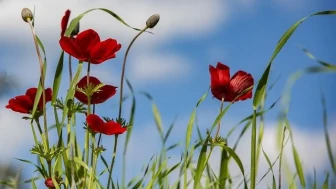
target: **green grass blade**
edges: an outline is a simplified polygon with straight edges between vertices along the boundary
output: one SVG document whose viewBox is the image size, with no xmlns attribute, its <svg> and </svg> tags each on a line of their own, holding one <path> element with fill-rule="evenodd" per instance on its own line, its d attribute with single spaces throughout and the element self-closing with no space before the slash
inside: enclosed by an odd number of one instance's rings
<svg viewBox="0 0 336 189">
<path fill-rule="evenodd" d="M 37 110 L 37 106 L 42 95 L 42 86 L 40 81 L 37 88 L 37 90 L 36 95 L 34 101 L 34 103 L 32 111 L 32 115 L 34 116 Z M 43 80 L 45 80 L 47 65 L 46 59 L 44 60 L 43 69 L 43 76 L 44 76 Z"/>
<path fill-rule="evenodd" d="M 257 128 L 256 121 L 256 111 L 254 108 L 254 111 L 252 120 L 252 124 L 251 141 L 251 159 L 250 176 L 250 187 L 251 189 L 255 189 L 256 183 L 257 168 L 256 153 L 256 140 L 257 136 L 256 132 Z"/>
<path fill-rule="evenodd" d="M 63 113 L 62 120 L 60 124 L 61 125 L 63 125 L 65 120 L 67 117 L 69 108 L 68 107 L 68 103 L 72 100 L 73 100 L 76 89 L 76 87 L 81 71 L 83 66 L 83 62 L 80 61 L 78 65 L 76 73 L 72 81 L 71 82 L 70 86 L 67 93 L 64 103 Z"/>
<path fill-rule="evenodd" d="M 76 27 L 80 20 L 88 13 L 92 11 L 99 10 L 103 11 L 103 12 L 107 13 L 112 16 L 116 19 L 121 23 L 124 25 L 137 31 L 141 31 L 141 29 L 136 28 L 132 27 L 128 24 L 120 17 L 117 14 L 110 10 L 103 8 L 93 8 L 95 9 L 91 9 L 84 12 L 75 18 L 70 22 L 69 26 L 66 31 L 65 34 L 65 36 L 69 36 Z"/>
<path fill-rule="evenodd" d="M 272 189 L 276 189 L 276 183 L 274 174 L 273 170 L 273 166 L 269 158 L 265 152 L 263 148 L 261 148 L 264 156 L 268 164 L 270 171 L 271 169 L 272 177 Z"/>
<path fill-rule="evenodd" d="M 314 60 L 321 65 L 330 69 L 331 70 L 336 71 L 336 65 L 328 63 L 324 61 L 317 59 L 311 52 L 306 49 L 302 47 L 303 48 L 301 48 L 304 52 L 310 59 Z"/>
<path fill-rule="evenodd" d="M 273 61 L 278 54 L 287 42 L 292 35 L 300 25 L 303 22 L 307 19 L 313 16 L 322 15 L 331 15 L 336 14 L 336 10 L 331 10 L 329 11 L 325 11 L 317 12 L 301 19 L 294 24 L 283 34 L 275 48 L 275 49 L 264 72 L 256 88 L 256 90 L 253 101 L 253 105 L 255 108 L 259 106 L 262 98 L 265 94 L 266 90 L 266 87 L 268 80 L 269 75 Z"/>
<path fill-rule="evenodd" d="M 123 189 L 125 187 L 126 167 L 126 157 L 127 149 L 132 133 L 133 129 L 134 121 L 136 106 L 136 100 L 133 87 L 132 86 L 130 82 L 126 79 L 127 86 L 128 86 L 131 92 L 132 99 L 131 112 L 130 111 L 129 125 L 132 125 L 132 127 L 131 127 L 127 130 L 125 140 L 125 144 L 123 153 L 122 174 L 122 183 L 121 185 Z"/>
<path fill-rule="evenodd" d="M 194 184 L 193 188 L 196 189 L 200 188 L 201 185 L 200 182 L 204 168 L 207 163 L 207 161 L 206 163 L 207 157 L 208 141 L 210 137 L 210 134 L 209 134 L 203 143 L 202 148 L 199 155 L 198 160 L 197 166 L 195 172 L 194 180 Z"/>
<path fill-rule="evenodd" d="M 332 169 L 335 176 L 336 176 L 336 166 L 334 160 L 332 148 L 330 141 L 330 139 L 328 130 L 328 126 L 327 119 L 328 121 L 327 115 L 326 104 L 326 100 L 321 90 L 321 100 L 323 115 L 323 121 L 326 144 L 329 158 L 329 159 L 331 166 Z"/>
<path fill-rule="evenodd" d="M 56 69 L 54 78 L 53 87 L 52 104 L 53 105 L 55 105 L 58 94 L 61 81 L 62 77 L 63 65 L 64 55 L 64 51 L 62 51 L 62 52 L 59 59 Z"/>
<path fill-rule="evenodd" d="M 329 175 L 328 171 L 325 179 L 325 180 L 323 184 L 322 189 L 328 189 L 329 187 Z"/>
<path fill-rule="evenodd" d="M 222 151 L 220 162 L 220 166 L 219 179 L 219 187 L 222 188 L 226 188 L 225 185 L 226 187 L 226 182 L 229 177 L 229 166 L 228 168 L 229 162 L 229 157 L 227 152 L 224 148 Z"/>
</svg>

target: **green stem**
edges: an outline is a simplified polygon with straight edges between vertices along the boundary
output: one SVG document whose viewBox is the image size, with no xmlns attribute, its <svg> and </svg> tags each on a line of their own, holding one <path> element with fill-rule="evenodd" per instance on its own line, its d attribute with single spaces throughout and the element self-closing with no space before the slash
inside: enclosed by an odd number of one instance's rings
<svg viewBox="0 0 336 189">
<path fill-rule="evenodd" d="M 111 179 L 112 175 L 112 172 L 115 160 L 117 147 L 118 139 L 118 135 L 115 135 L 114 148 L 112 156 L 111 167 L 110 165 L 108 180 L 107 189 L 109 189 L 109 187 L 111 183 L 112 177 Z"/>
<path fill-rule="evenodd" d="M 39 132 L 41 135 L 42 138 L 43 132 L 40 125 L 39 121 L 36 117 L 35 121 L 37 125 Z"/>
<path fill-rule="evenodd" d="M 256 126 L 256 109 L 254 109 L 252 124 L 251 141 L 251 160 L 250 177 L 250 189 L 255 189 L 256 183 L 256 176 L 257 172 L 256 163 Z"/>
<path fill-rule="evenodd" d="M 214 139 L 213 137 L 213 142 L 215 142 L 217 137 L 218 137 L 220 130 L 221 124 L 221 120 L 220 122 L 219 120 L 217 129 Z M 219 111 L 220 115 L 223 110 L 224 102 L 224 97 L 222 97 L 221 102 L 220 109 L 220 113 Z"/>
<path fill-rule="evenodd" d="M 68 57 L 68 61 L 69 71 L 69 80 L 71 86 L 72 78 L 72 73 L 71 60 L 71 56 L 69 53 Z"/>
<path fill-rule="evenodd" d="M 126 62 L 128 55 L 130 49 L 133 44 L 138 37 L 149 28 L 147 26 L 139 32 L 132 40 L 129 45 L 125 53 L 124 59 L 123 62 L 122 70 L 121 75 L 120 86 L 120 90 L 119 105 L 119 109 L 118 116 L 119 120 L 121 118 L 122 110 L 122 102 L 124 81 L 125 72 L 126 66 Z"/>
<path fill-rule="evenodd" d="M 85 152 L 86 156 L 85 161 L 86 165 L 89 165 L 89 147 L 90 137 L 89 128 L 87 128 L 86 133 L 85 148 Z M 87 102 L 88 100 L 87 109 L 87 115 L 90 115 L 91 111 L 91 106 L 90 102 L 91 100 L 91 96 L 87 94 Z M 90 62 L 88 62 L 87 75 L 87 86 L 89 86 L 89 82 L 90 66 Z M 84 183 L 86 182 L 87 170 L 85 170 L 84 179 L 85 179 Z"/>
<path fill-rule="evenodd" d="M 42 107 L 44 122 L 44 132 L 46 144 L 47 150 L 49 150 L 48 129 L 47 126 L 46 112 L 46 108 L 45 104 L 46 100 L 45 91 L 44 77 L 43 70 L 43 63 L 42 58 L 38 45 L 37 41 L 37 37 L 34 30 L 34 26 L 33 26 L 31 21 L 29 20 L 28 19 L 29 26 L 30 26 L 33 37 L 34 42 L 35 46 L 39 61 L 40 67 L 40 79 L 42 91 L 42 97 L 43 107 Z"/>
</svg>

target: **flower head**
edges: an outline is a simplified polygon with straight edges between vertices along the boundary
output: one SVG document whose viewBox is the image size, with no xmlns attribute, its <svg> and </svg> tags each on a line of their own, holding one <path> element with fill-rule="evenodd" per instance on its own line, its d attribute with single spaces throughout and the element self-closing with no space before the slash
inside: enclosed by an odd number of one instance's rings
<svg viewBox="0 0 336 189">
<path fill-rule="evenodd" d="M 13 111 L 23 113 L 30 114 L 33 108 L 35 97 L 37 92 L 37 88 L 31 88 L 27 90 L 25 95 L 23 95 L 17 96 L 9 100 L 8 105 L 7 104 L 6 108 L 13 110 Z M 52 92 L 51 88 L 47 88 L 46 90 L 45 88 L 45 98 L 46 96 L 45 103 L 46 103 L 52 100 Z M 42 110 L 43 106 L 43 99 L 41 94 L 41 96 L 38 105 L 38 110 Z"/>
<path fill-rule="evenodd" d="M 254 85 L 254 81 L 253 77 L 249 74 L 241 70 L 236 73 L 230 78 L 230 68 L 222 63 L 218 62 L 216 68 L 210 64 L 209 69 L 211 80 L 211 91 L 215 98 L 221 101 L 224 97 L 224 101 L 233 102 L 241 100 L 245 100 L 252 97 L 252 86 Z M 248 88 L 251 90 L 246 91 Z"/>
<path fill-rule="evenodd" d="M 120 50 L 121 46 L 115 39 L 110 38 L 101 42 L 99 36 L 93 29 L 88 29 L 78 34 L 76 38 L 72 38 L 64 36 L 62 36 L 59 42 L 62 49 L 69 54 L 77 59 L 85 62 L 89 62 L 93 64 L 99 64 L 105 61 L 116 57 L 116 52 Z"/>
<path fill-rule="evenodd" d="M 104 85 L 95 77 L 89 76 L 89 85 L 87 82 L 87 76 L 84 76 L 77 84 L 77 88 L 81 89 L 83 91 L 80 91 L 76 90 L 75 95 L 76 98 L 81 102 L 88 105 L 88 101 L 87 94 L 83 93 L 84 91 L 91 94 L 90 104 L 97 104 L 105 102 L 105 101 L 116 94 L 116 89 L 117 87 L 110 85 Z M 99 85 L 103 85 L 96 91 L 92 91 L 94 87 L 95 88 Z"/>
<path fill-rule="evenodd" d="M 114 121 L 110 121 L 106 122 L 104 121 L 98 116 L 94 114 L 91 114 L 87 116 L 86 120 L 89 127 L 93 132 L 97 133 L 101 133 L 107 135 L 122 134 L 128 129 L 125 127 L 121 127 L 123 126 L 119 123 Z"/>
</svg>

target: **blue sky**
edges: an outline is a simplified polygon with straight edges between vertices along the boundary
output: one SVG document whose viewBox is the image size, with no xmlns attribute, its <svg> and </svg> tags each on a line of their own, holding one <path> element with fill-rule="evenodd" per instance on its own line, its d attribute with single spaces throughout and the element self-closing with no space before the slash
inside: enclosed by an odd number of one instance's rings
<svg viewBox="0 0 336 189">
<path fill-rule="evenodd" d="M 54 2 L 47 4 L 37 0 L 35 1 L 23 1 L 1 2 L 6 8 L 0 15 L 0 22 L 5 25 L 0 30 L 0 58 L 1 64 L 0 71 L 6 71 L 8 76 L 19 78 L 19 86 L 10 90 L 8 94 L 0 99 L 1 127 L 9 128 L 8 124 L 17 125 L 10 128 L 12 134 L 0 141 L 17 140 L 16 137 L 32 142 L 26 134 L 29 130 L 21 128 L 27 123 L 16 120 L 21 116 L 9 111 L 4 108 L 9 98 L 24 93 L 27 88 L 35 86 L 38 78 L 38 64 L 29 28 L 20 18 L 21 8 L 28 7 L 32 9 L 36 4 L 36 31 L 47 48 L 48 72 L 47 83 L 52 84 L 53 74 L 60 51 L 58 43 L 61 18 L 67 8 L 73 10 L 71 18 L 90 8 L 103 7 L 113 10 L 133 26 L 141 28 L 149 16 L 156 13 L 161 15 L 161 21 L 153 31 L 155 35 L 146 34 L 140 37 L 131 50 L 126 73 L 137 92 L 146 91 L 152 95 L 160 111 L 166 130 L 174 118 L 179 116 L 171 142 L 183 140 L 187 120 L 197 101 L 208 89 L 210 80 L 208 68 L 210 64 L 215 66 L 218 61 L 227 64 L 231 69 L 231 76 L 240 69 L 252 74 L 256 81 L 260 78 L 277 43 L 281 36 L 290 26 L 303 17 L 318 11 L 336 9 L 336 2 L 332 0 L 283 0 L 260 1 L 252 0 L 243 0 L 232 2 L 213 1 L 212 3 L 197 2 L 193 4 L 144 1 L 140 3 L 118 2 L 113 4 L 106 1 L 80 3 L 76 1 L 70 1 L 67 5 Z M 306 75 L 296 83 L 292 92 L 289 116 L 294 128 L 294 135 L 298 135 L 296 145 L 301 146 L 302 157 L 309 169 L 313 167 L 312 162 L 322 161 L 327 162 L 323 138 L 322 111 L 320 100 L 320 87 L 326 97 L 329 116 L 330 130 L 335 131 L 335 122 L 336 108 L 334 99 L 336 87 L 334 74 Z M 317 64 L 306 56 L 298 45 L 301 45 L 311 51 L 316 57 L 331 63 L 335 63 L 336 57 L 333 49 L 336 38 L 336 16 L 317 16 L 309 19 L 300 26 L 275 60 L 270 77 L 271 83 L 280 78 L 270 93 L 265 106 L 270 105 L 282 95 L 285 84 L 289 76 L 296 71 Z M 103 82 L 118 86 L 122 58 L 128 43 L 136 33 L 114 21 L 103 13 L 95 12 L 87 16 L 81 23 L 82 29 L 92 28 L 99 32 L 103 40 L 109 37 L 117 38 L 123 46 L 121 51 L 117 53 L 117 58 L 92 68 L 92 74 L 98 76 Z M 154 142 L 157 138 L 149 102 L 143 96 L 137 95 L 138 106 L 132 141 L 129 152 L 129 162 L 140 168 L 157 150 L 159 145 Z M 226 126 L 221 133 L 225 137 L 227 130 L 252 112 L 252 99 L 234 104 L 224 118 L 222 123 Z M 200 126 L 203 131 L 210 127 L 218 112 L 219 102 L 209 95 L 198 111 Z M 275 123 L 281 106 L 277 106 L 266 116 L 266 139 L 274 139 Z M 116 117 L 118 94 L 105 104 L 97 107 L 97 113 L 103 116 Z M 10 147 L 1 149 L 7 153 L 5 161 L 10 158 L 29 154 L 7 149 Z M 311 154 L 307 143 L 311 140 L 316 140 L 314 144 L 319 153 L 306 157 Z M 323 170 L 328 168 L 329 164 L 320 162 L 316 165 L 323 177 Z M 30 145 L 13 141 L 13 146 L 20 150 Z M 62 92 L 66 90 L 68 79 L 65 73 L 62 88 Z M 272 157 L 276 157 L 276 152 L 271 145 L 268 150 Z M 112 138 L 104 137 L 105 146 L 112 143 Z M 172 157 L 178 157 L 180 153 L 174 152 Z M 131 157 L 140 153 L 141 158 Z M 126 103 L 124 114 L 128 115 Z M 13 56 L 15 51 L 21 56 Z M 106 153 L 108 158 L 110 153 L 109 149 Z M 212 161 L 216 162 L 216 155 Z M 74 59 L 74 69 L 76 64 Z"/>
</svg>

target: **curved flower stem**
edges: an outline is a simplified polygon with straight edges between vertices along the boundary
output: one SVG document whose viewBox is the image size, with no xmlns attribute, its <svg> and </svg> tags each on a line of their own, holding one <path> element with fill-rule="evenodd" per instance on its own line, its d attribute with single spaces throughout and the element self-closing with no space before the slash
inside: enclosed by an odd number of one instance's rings
<svg viewBox="0 0 336 189">
<path fill-rule="evenodd" d="M 111 179 L 112 173 L 112 172 L 115 160 L 117 147 L 118 139 L 118 134 L 115 135 L 114 148 L 112 156 L 112 158 L 111 167 L 110 165 L 108 180 L 107 189 L 109 188 L 112 178 Z"/>
<path fill-rule="evenodd" d="M 138 37 L 149 28 L 147 26 L 139 32 L 132 40 L 129 45 L 125 53 L 124 59 L 123 62 L 122 70 L 121 75 L 120 86 L 120 90 L 119 105 L 119 109 L 118 116 L 119 120 L 121 118 L 122 110 L 122 103 L 124 80 L 126 64 L 127 57 L 130 49 L 133 44 Z"/>
<path fill-rule="evenodd" d="M 46 113 L 46 109 L 45 104 L 46 100 L 45 91 L 44 79 L 43 70 L 43 63 L 40 51 L 38 46 L 37 39 L 34 29 L 34 25 L 33 27 L 32 22 L 29 18 L 28 21 L 32 33 L 35 46 L 39 61 L 40 67 L 40 79 L 42 90 L 43 109 L 44 127 L 44 132 L 46 144 L 48 150 L 49 152 L 49 148 L 48 131 L 47 124 Z"/>
<path fill-rule="evenodd" d="M 221 120 L 220 122 L 219 120 L 217 129 L 214 139 L 213 137 L 213 142 L 215 142 L 217 137 L 218 137 L 220 131 L 221 125 Z M 224 102 L 224 97 L 222 97 L 220 108 L 220 112 L 219 112 L 220 114 L 223 110 Z"/>
</svg>

